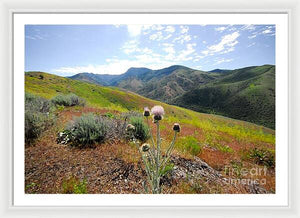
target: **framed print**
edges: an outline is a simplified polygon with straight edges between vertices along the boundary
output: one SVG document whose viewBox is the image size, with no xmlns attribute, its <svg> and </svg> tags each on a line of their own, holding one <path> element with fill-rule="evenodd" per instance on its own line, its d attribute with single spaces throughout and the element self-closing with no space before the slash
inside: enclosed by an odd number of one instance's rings
<svg viewBox="0 0 300 218">
<path fill-rule="evenodd" d="M 14 135 L 16 145 L 25 142 L 24 149 L 15 149 L 14 178 L 14 201 L 15 205 L 40 204 L 96 205 L 104 206 L 137 204 L 143 206 L 200 205 L 287 205 L 287 147 L 283 147 L 287 139 L 287 103 L 287 52 L 288 14 L 282 14 L 60 14 L 14 14 L 14 72 L 25 71 L 24 77 L 14 75 L 15 89 Z M 86 201 L 82 202 L 82 195 L 75 194 L 85 194 Z M 25 120 L 25 125 L 19 125 L 20 120 Z M 22 107 L 26 113 L 18 113 Z M 50 194 L 42 201 L 44 194 Z"/>
<path fill-rule="evenodd" d="M 291 170 L 290 91 L 289 81 L 291 72 L 290 27 L 291 14 L 289 10 L 281 11 L 176 11 L 107 11 L 22 11 L 14 10 L 10 12 L 11 78 L 11 133 L 9 190 L 10 206 L 15 213 L 15 208 L 77 208 L 102 210 L 106 208 L 142 208 L 146 210 L 176 208 L 194 211 L 202 208 L 207 215 L 215 215 L 208 209 L 213 207 L 222 209 L 239 208 L 236 213 L 248 210 L 259 216 L 259 208 L 283 212 L 291 212 Z"/>
</svg>

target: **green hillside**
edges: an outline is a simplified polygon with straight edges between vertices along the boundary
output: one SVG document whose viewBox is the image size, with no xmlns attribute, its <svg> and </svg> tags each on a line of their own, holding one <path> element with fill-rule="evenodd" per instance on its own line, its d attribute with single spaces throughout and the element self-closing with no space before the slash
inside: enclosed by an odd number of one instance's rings
<svg viewBox="0 0 300 218">
<path fill-rule="evenodd" d="M 268 167 L 267 182 L 263 187 L 270 193 L 275 193 L 275 131 L 271 129 L 246 122 L 212 114 L 201 113 L 149 99 L 128 91 L 124 91 L 114 87 L 105 87 L 40 72 L 25 72 L 25 92 L 48 99 L 57 95 L 73 93 L 87 101 L 86 105 L 66 106 L 56 107 L 54 112 L 56 117 L 53 121 L 55 125 L 51 126 L 40 134 L 32 146 L 26 147 L 25 181 L 27 193 L 64 193 L 61 189 L 64 185 L 67 174 L 79 175 L 82 180 L 87 178 L 88 193 L 121 193 L 111 188 L 119 188 L 121 183 L 116 184 L 111 181 L 120 176 L 113 173 L 120 171 L 120 175 L 125 175 L 125 171 L 131 169 L 128 183 L 124 183 L 122 187 L 126 187 L 130 184 L 142 185 L 132 177 L 137 170 L 128 166 L 135 166 L 139 161 L 136 147 L 127 141 L 114 140 L 101 144 L 97 144 L 96 149 L 75 149 L 71 146 L 59 145 L 56 138 L 68 124 L 77 117 L 89 113 L 111 117 L 112 128 L 116 128 L 115 122 L 120 122 L 122 116 L 128 114 L 129 111 L 133 113 L 141 112 L 145 106 L 151 107 L 155 105 L 162 105 L 165 110 L 165 115 L 160 124 L 162 143 L 161 147 L 164 152 L 173 139 L 173 124 L 177 122 L 181 124 L 181 130 L 178 136 L 173 154 L 175 159 L 181 162 L 185 166 L 195 159 L 204 161 L 204 172 L 208 171 L 207 166 L 211 167 L 227 178 L 226 167 L 234 169 L 251 169 L 266 166 Z M 207 185 L 206 177 L 197 177 L 197 184 L 203 185 L 203 189 L 189 182 L 190 175 L 186 175 L 185 179 L 172 182 L 173 191 L 170 193 L 258 193 L 242 187 L 220 186 L 220 183 Z M 136 193 L 136 186 L 128 193 Z M 231 175 L 235 178 L 240 178 L 240 175 Z M 192 171 L 203 172 L 197 168 Z M 104 183 L 99 184 L 99 177 Z M 188 166 L 197 167 L 193 163 Z M 155 130 L 155 124 L 150 124 Z M 102 180 L 109 176 L 108 180 Z"/>
<path fill-rule="evenodd" d="M 234 118 L 244 120 L 271 128 L 275 129 L 275 66 L 271 65 L 264 65 L 257 67 L 251 67 L 235 70 L 223 77 L 204 86 L 199 86 L 199 88 L 189 91 L 173 100 L 172 103 L 181 106 L 192 109 L 196 111 L 210 113 L 215 113 Z"/>
<path fill-rule="evenodd" d="M 222 70 L 218 69 L 208 72 L 201 71 L 178 65 L 174 65 L 160 70 L 152 70 L 145 68 L 131 68 L 123 74 L 119 75 L 100 75 L 85 73 L 76 75 L 70 78 L 102 85 L 109 85 L 132 91 L 146 97 L 167 103 L 191 109 L 195 111 L 222 115 L 233 118 L 247 121 L 275 129 L 275 65 L 254 66 L 233 70 Z"/>
<path fill-rule="evenodd" d="M 246 135 L 254 139 L 266 140 L 270 142 L 274 142 L 274 131 L 267 128 L 254 125 L 250 123 L 244 122 L 210 114 L 203 114 L 179 107 L 166 104 L 158 101 L 152 100 L 136 94 L 129 91 L 121 90 L 115 87 L 105 87 L 62 77 L 42 72 L 25 72 L 25 91 L 48 99 L 60 94 L 74 93 L 80 97 L 84 98 L 87 102 L 88 106 L 98 108 L 109 108 L 110 110 L 121 111 L 119 112 L 134 110 L 142 111 L 145 106 L 151 107 L 158 104 L 163 106 L 169 116 L 164 119 L 167 122 L 171 122 L 179 121 L 205 130 L 226 132 L 233 135 Z"/>
</svg>

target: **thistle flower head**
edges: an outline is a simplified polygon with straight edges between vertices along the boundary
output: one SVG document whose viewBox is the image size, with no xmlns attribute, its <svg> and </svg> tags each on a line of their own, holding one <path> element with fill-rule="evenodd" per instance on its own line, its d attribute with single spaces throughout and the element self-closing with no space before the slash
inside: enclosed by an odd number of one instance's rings
<svg viewBox="0 0 300 218">
<path fill-rule="evenodd" d="M 146 107 L 145 106 L 143 115 L 146 117 L 150 116 L 150 111 L 148 107 Z"/>
<path fill-rule="evenodd" d="M 181 128 L 179 124 L 178 123 L 174 123 L 173 128 L 174 131 L 176 132 L 180 132 Z"/>
<path fill-rule="evenodd" d="M 135 126 L 131 125 L 133 124 L 128 124 L 126 128 L 126 131 L 134 131 L 135 130 Z"/>
<path fill-rule="evenodd" d="M 142 143 L 141 149 L 143 152 L 147 152 L 150 148 L 150 145 L 146 143 L 144 143 L 143 145 Z"/>
<path fill-rule="evenodd" d="M 152 115 L 153 115 L 154 122 L 157 121 L 161 120 L 163 118 L 164 112 L 164 108 L 162 106 L 156 105 L 158 106 L 154 106 L 151 110 Z"/>
</svg>

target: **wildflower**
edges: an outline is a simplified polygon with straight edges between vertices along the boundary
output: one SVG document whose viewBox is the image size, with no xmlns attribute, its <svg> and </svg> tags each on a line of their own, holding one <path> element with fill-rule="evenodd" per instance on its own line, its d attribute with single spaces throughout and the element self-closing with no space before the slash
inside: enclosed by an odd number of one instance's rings
<svg viewBox="0 0 300 218">
<path fill-rule="evenodd" d="M 135 126 L 131 125 L 133 124 L 128 124 L 126 128 L 126 131 L 134 131 L 135 130 Z"/>
<path fill-rule="evenodd" d="M 179 124 L 178 123 L 174 123 L 173 128 L 174 131 L 179 132 L 180 132 L 181 128 Z"/>
<path fill-rule="evenodd" d="M 147 152 L 150 148 L 150 145 L 146 143 L 142 144 L 141 148 L 143 152 Z"/>
<path fill-rule="evenodd" d="M 145 107 L 144 110 L 144 116 L 146 117 L 150 116 L 150 111 L 148 107 Z"/>
<path fill-rule="evenodd" d="M 157 121 L 161 120 L 162 119 L 164 114 L 164 110 L 162 106 L 154 106 L 151 110 L 152 115 L 153 113 L 154 122 Z"/>
</svg>

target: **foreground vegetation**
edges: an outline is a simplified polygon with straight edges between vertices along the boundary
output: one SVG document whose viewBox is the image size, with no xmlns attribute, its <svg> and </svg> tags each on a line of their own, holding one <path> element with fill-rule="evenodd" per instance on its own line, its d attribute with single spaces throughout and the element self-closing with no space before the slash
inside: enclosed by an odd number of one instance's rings
<svg viewBox="0 0 300 218">
<path fill-rule="evenodd" d="M 157 102 L 128 92 L 121 91 L 115 88 L 103 87 L 39 72 L 30 72 L 25 75 L 25 86 L 26 92 L 39 97 L 52 104 L 59 94 L 60 97 L 75 95 L 86 101 L 84 106 L 80 104 L 69 106 L 62 104 L 53 106 L 48 113 L 56 116 L 55 125 L 46 125 L 33 142 L 26 150 L 26 171 L 25 192 L 30 193 L 67 193 L 72 192 L 103 193 L 137 193 L 133 190 L 143 191 L 142 187 L 138 180 L 144 177 L 143 169 L 138 168 L 140 159 L 135 147 L 129 142 L 124 130 L 127 123 L 135 121 L 140 123 L 141 129 L 135 134 L 143 141 L 149 140 L 149 129 L 145 128 L 139 117 L 142 113 L 142 109 L 146 106 L 151 107 L 160 103 L 164 108 L 167 114 L 160 124 L 162 140 L 161 148 L 165 152 L 172 139 L 172 127 L 174 122 L 180 122 L 182 129 L 174 148 L 174 155 L 189 160 L 198 157 L 226 177 L 226 167 L 230 167 L 238 172 L 247 169 L 267 167 L 267 183 L 262 186 L 269 192 L 275 192 L 275 131 L 264 127 L 241 121 L 215 115 L 198 113 L 190 110 Z M 170 193 L 248 193 L 243 189 L 232 190 L 232 187 L 215 184 L 205 185 L 204 177 L 198 179 L 191 184 L 187 174 L 184 178 L 172 183 Z M 118 181 L 112 177 L 117 171 L 129 177 Z M 234 173 L 234 178 L 249 178 L 249 175 Z M 87 134 L 91 134 L 87 138 L 93 141 L 82 141 Z M 173 170 L 172 162 L 165 171 Z M 56 182 L 50 183 L 49 178 L 56 178 Z M 88 130 L 76 128 L 80 126 L 86 126 Z M 133 172 L 134 178 L 127 175 L 128 172 Z M 113 184 L 120 181 L 124 186 Z M 137 184 L 127 183 L 136 180 Z M 70 138 L 66 144 L 66 136 Z M 77 147 L 85 148 L 78 151 Z M 90 144 L 94 146 L 81 146 Z M 61 132 L 61 138 L 57 141 Z M 76 146 L 64 146 L 71 144 Z M 48 184 L 47 189 L 43 185 Z M 175 163 L 180 160 L 174 159 Z M 105 170 L 110 173 L 106 175 Z M 153 129 L 154 124 L 150 124 Z"/>
</svg>

